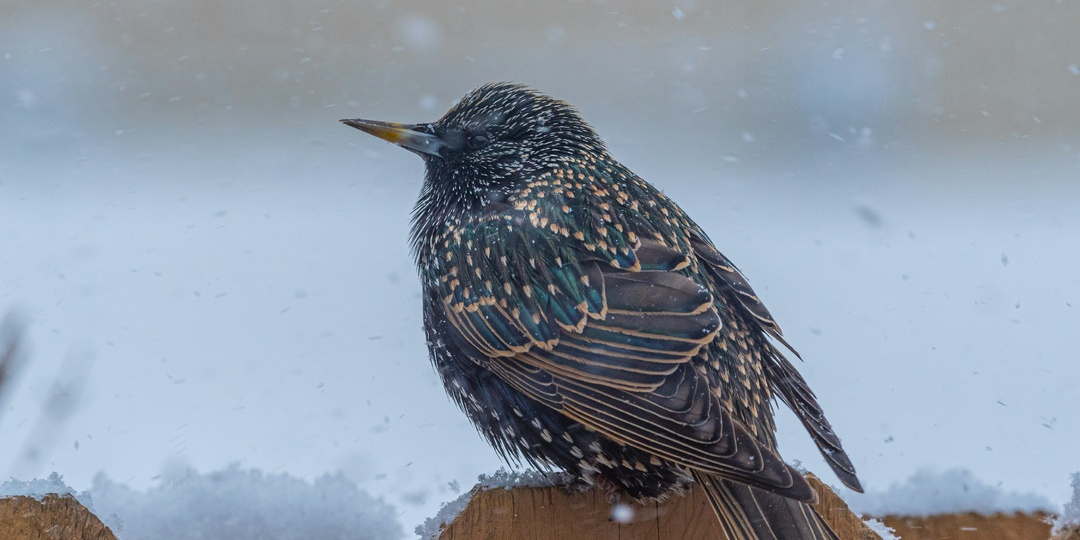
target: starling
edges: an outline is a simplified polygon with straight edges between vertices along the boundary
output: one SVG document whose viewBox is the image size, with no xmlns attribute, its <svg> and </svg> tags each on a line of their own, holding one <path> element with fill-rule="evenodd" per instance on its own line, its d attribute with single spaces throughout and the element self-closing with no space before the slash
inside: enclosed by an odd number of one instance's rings
<svg viewBox="0 0 1080 540">
<path fill-rule="evenodd" d="M 777 323 L 737 268 L 678 205 L 612 157 L 597 134 L 570 105 L 517 84 L 495 82 L 470 92 L 436 122 L 410 125 L 351 118 L 343 123 L 417 153 L 426 163 L 425 180 L 412 218 L 411 243 L 423 289 L 423 313 L 430 357 L 449 394 L 503 458 L 565 472 L 579 480 L 646 502 L 681 493 L 693 482 L 701 483 L 730 539 L 836 538 L 812 505 L 817 497 L 801 474 L 778 457 L 772 399 L 777 396 L 795 412 L 840 480 L 851 489 L 862 491 L 852 465 L 807 384 L 775 343 L 786 346 Z"/>
</svg>

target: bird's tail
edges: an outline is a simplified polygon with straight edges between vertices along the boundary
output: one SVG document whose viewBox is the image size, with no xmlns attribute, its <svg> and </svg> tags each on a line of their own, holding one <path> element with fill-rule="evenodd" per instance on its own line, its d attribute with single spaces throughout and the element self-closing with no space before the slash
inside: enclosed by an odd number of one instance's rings
<svg viewBox="0 0 1080 540">
<path fill-rule="evenodd" d="M 694 472 L 695 480 L 702 485 L 714 509 L 729 540 L 839 540 L 835 533 L 811 504 L 792 499 L 737 482 L 706 474 Z"/>
</svg>

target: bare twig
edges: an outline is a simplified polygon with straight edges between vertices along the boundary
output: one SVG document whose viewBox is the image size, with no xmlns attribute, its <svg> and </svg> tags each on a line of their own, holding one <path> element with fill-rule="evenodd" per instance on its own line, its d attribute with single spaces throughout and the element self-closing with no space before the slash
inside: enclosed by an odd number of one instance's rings
<svg viewBox="0 0 1080 540">
<path fill-rule="evenodd" d="M 10 308 L 0 321 L 0 413 L 2 413 L 6 394 L 13 385 L 13 381 L 22 365 L 25 355 L 25 348 L 23 337 L 26 324 L 25 318 L 19 310 Z"/>
<path fill-rule="evenodd" d="M 66 356 L 43 404 L 41 413 L 36 420 L 24 444 L 23 450 L 14 470 L 19 471 L 34 471 L 39 463 L 45 459 L 56 446 L 68 420 L 77 408 L 82 398 L 87 373 L 95 355 L 89 351 L 79 351 L 71 350 Z"/>
</svg>

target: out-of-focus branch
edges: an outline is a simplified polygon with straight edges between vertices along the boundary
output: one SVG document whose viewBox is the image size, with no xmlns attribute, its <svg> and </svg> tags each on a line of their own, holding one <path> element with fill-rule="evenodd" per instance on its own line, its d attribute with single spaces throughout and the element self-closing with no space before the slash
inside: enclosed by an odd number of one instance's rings
<svg viewBox="0 0 1080 540">
<path fill-rule="evenodd" d="M 26 324 L 25 318 L 19 310 L 10 308 L 0 321 L 0 415 L 2 415 L 5 396 L 13 385 L 13 381 L 22 365 L 25 357 L 25 346 L 23 337 Z"/>
<path fill-rule="evenodd" d="M 92 362 L 93 356 L 91 352 L 70 351 L 62 363 L 58 373 L 42 405 L 42 409 L 23 445 L 23 449 L 12 470 L 19 471 L 32 471 L 54 449 L 66 423 L 80 402 L 85 384 L 87 370 Z M 28 355 L 25 340 L 26 317 L 18 309 L 9 309 L 0 322 L 0 417 L 3 412 L 3 404 L 14 388 L 16 379 L 23 366 Z"/>
<path fill-rule="evenodd" d="M 41 413 L 35 422 L 26 441 L 21 455 L 15 467 L 15 471 L 34 471 L 56 446 L 68 420 L 77 408 L 81 400 L 86 380 L 86 374 L 93 360 L 93 353 L 88 351 L 73 351 L 67 354 L 43 404 Z"/>
</svg>

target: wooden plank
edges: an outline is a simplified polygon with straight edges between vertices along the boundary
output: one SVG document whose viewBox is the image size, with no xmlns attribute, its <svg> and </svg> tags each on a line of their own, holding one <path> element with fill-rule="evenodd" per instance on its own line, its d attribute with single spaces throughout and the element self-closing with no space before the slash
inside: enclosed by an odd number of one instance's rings
<svg viewBox="0 0 1080 540">
<path fill-rule="evenodd" d="M 40 500 L 29 497 L 20 496 L 0 498 L 0 538 L 7 540 L 116 540 L 114 534 L 93 514 L 73 497 L 68 495 L 47 494 Z"/>
<path fill-rule="evenodd" d="M 658 535 L 644 538 L 653 539 L 699 538 L 716 539 L 726 538 L 709 501 L 704 492 L 695 484 L 692 490 L 682 497 L 677 497 L 658 505 Z"/>
<path fill-rule="evenodd" d="M 704 492 L 696 486 L 684 496 L 676 496 L 661 504 L 629 504 L 633 514 L 627 523 L 618 523 L 611 519 L 612 506 L 596 488 L 585 492 L 570 492 L 561 487 L 518 487 L 508 490 L 501 488 L 475 491 L 464 511 L 441 533 L 440 540 L 594 540 L 715 540 L 726 538 Z M 835 529 L 842 540 L 879 540 L 878 536 L 863 524 L 832 491 L 813 476 L 808 478 L 817 490 L 822 501 L 819 510 Z"/>
<path fill-rule="evenodd" d="M 593 538 L 600 540 L 618 540 L 617 529 L 609 519 L 610 511 L 598 490 L 571 493 L 560 487 L 551 488 L 532 488 L 527 491 L 544 493 L 550 511 L 545 517 L 551 525 L 551 536 L 539 536 L 538 540 L 549 538 L 586 539 Z M 576 519 L 566 519 L 572 515 Z"/>
<path fill-rule="evenodd" d="M 896 531 L 896 535 L 905 540 L 1041 540 L 1050 538 L 1051 534 L 1050 516 L 1043 514 L 1004 514 L 982 515 L 971 512 L 920 517 L 902 516 L 885 516 L 881 520 Z"/>
<path fill-rule="evenodd" d="M 825 520 L 832 528 L 839 538 L 846 540 L 852 539 L 865 540 L 880 540 L 879 536 L 873 531 L 857 516 L 850 510 L 845 502 L 813 474 L 806 473 L 807 479 L 818 495 L 819 501 L 815 507 Z"/>
</svg>

